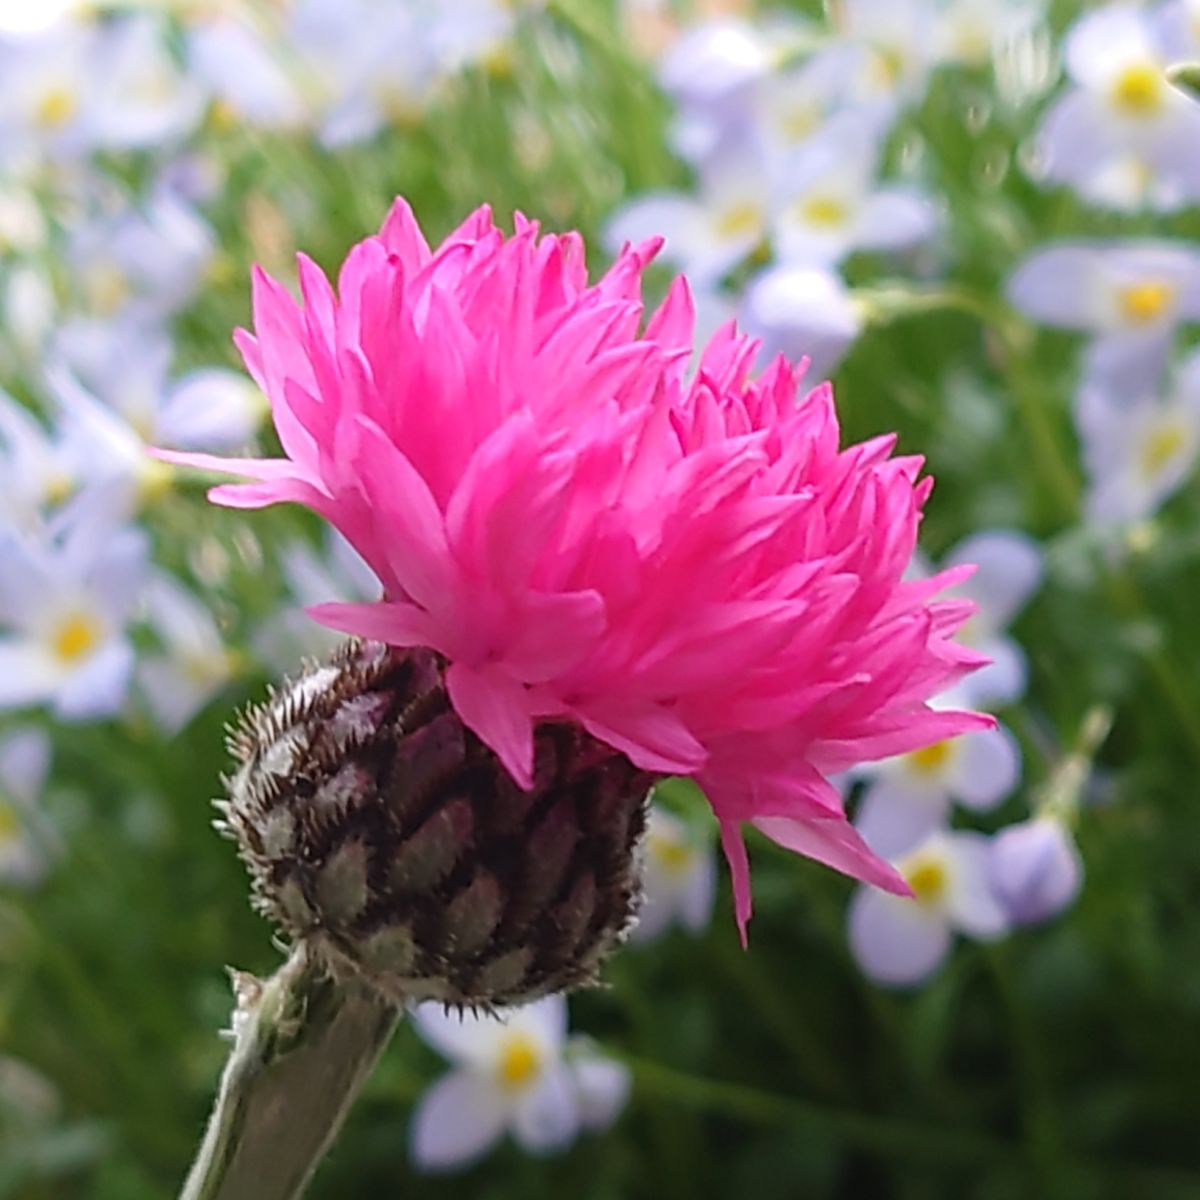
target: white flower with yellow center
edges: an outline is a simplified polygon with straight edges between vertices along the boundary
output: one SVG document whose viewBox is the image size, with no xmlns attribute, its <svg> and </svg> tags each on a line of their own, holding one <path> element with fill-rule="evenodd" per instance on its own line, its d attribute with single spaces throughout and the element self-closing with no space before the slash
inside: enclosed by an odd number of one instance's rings
<svg viewBox="0 0 1200 1200">
<path fill-rule="evenodd" d="M 1142 208 L 1173 209 L 1200 200 L 1200 105 L 1167 82 L 1165 71 L 1170 62 L 1153 17 L 1147 8 L 1118 3 L 1084 15 L 1071 29 L 1063 46 L 1067 71 L 1073 85 L 1046 113 L 1037 137 L 1048 178 L 1068 184 L 1096 203 L 1124 209 Z"/>
<path fill-rule="evenodd" d="M 31 412 L 0 390 L 0 527 L 29 533 L 41 527 L 48 511 L 57 507 L 71 496 L 80 480 L 77 466 L 62 439 L 47 431 Z"/>
<path fill-rule="evenodd" d="M 935 39 L 939 61 L 974 68 L 989 65 L 997 51 L 1003 50 L 1016 39 L 1029 34 L 1044 16 L 1044 4 L 1037 0 L 945 0 L 936 9 Z"/>
<path fill-rule="evenodd" d="M 658 939 L 676 922 L 694 934 L 702 931 L 710 922 L 717 886 L 716 860 L 712 842 L 660 806 L 656 805 L 650 809 L 644 846 L 642 875 L 644 894 L 637 923 L 631 935 L 631 941 L 645 943 Z"/>
<path fill-rule="evenodd" d="M 849 949 L 867 977 L 886 985 L 901 986 L 919 983 L 937 968 L 949 952 L 954 932 L 981 940 L 994 940 L 1008 931 L 1009 920 L 991 887 L 990 838 L 977 833 L 936 831 L 915 842 L 873 843 L 873 848 L 890 859 L 910 885 L 914 897 L 905 899 L 864 884 L 854 893 L 848 912 Z"/>
<path fill-rule="evenodd" d="M 852 97 L 862 103 L 885 103 L 893 107 L 918 102 L 923 95 L 934 63 L 935 33 L 933 8 L 924 0 L 842 0 L 832 8 L 838 32 L 858 52 L 849 83 Z"/>
<path fill-rule="evenodd" d="M 1143 365 L 1148 374 L 1138 382 L 1128 375 L 1119 391 L 1094 375 L 1082 387 L 1075 413 L 1087 479 L 1085 506 L 1089 518 L 1098 525 L 1124 525 L 1147 519 L 1193 474 L 1200 454 L 1200 352 L 1193 352 L 1175 369 L 1173 382 L 1166 381 L 1160 364 L 1147 357 Z"/>
<path fill-rule="evenodd" d="M 834 118 L 791 157 L 780 173 L 773 207 L 772 240 L 780 262 L 803 266 L 832 266 L 854 250 L 893 251 L 908 248 L 931 236 L 938 216 L 931 199 L 915 188 L 898 185 L 876 186 L 879 149 L 877 122 L 850 112 Z"/>
<path fill-rule="evenodd" d="M 1123 354 L 1142 346 L 1165 345 L 1178 325 L 1200 319 L 1200 251 L 1187 243 L 1145 239 L 1120 242 L 1090 241 L 1061 242 L 1037 250 L 1019 266 L 1007 286 L 1010 302 L 1025 315 L 1046 325 L 1093 334 L 1098 339 L 1090 354 Z"/>
<path fill-rule="evenodd" d="M 975 813 L 993 810 L 1013 791 L 1020 777 L 1020 753 L 1014 738 L 1001 726 L 938 742 L 912 752 L 881 761 L 862 770 L 872 778 L 860 801 L 855 824 L 869 843 L 889 845 L 918 840 L 946 823 L 954 802 Z M 964 695 L 939 698 L 944 707 L 962 708 L 967 705 Z"/>
<path fill-rule="evenodd" d="M 636 243 L 657 236 L 666 238 L 661 257 L 687 274 L 700 289 L 714 283 L 763 245 L 768 231 L 771 190 L 770 165 L 763 154 L 751 144 L 722 146 L 701 169 L 699 195 L 676 192 L 649 193 L 619 208 L 605 229 L 604 243 L 614 253 L 626 242 Z"/>
<path fill-rule="evenodd" d="M 27 886 L 36 882 L 45 870 L 45 853 L 53 838 L 37 810 L 50 764 L 50 742 L 44 731 L 29 727 L 10 730 L 0 736 L 0 883 Z"/>
<path fill-rule="evenodd" d="M 41 542 L 10 535 L 0 540 L 0 709 L 49 703 L 59 717 L 81 719 L 111 715 L 121 707 L 135 659 L 124 628 L 143 583 L 147 557 L 147 540 L 141 531 L 115 525 L 119 512 L 108 494 L 95 491 L 78 495 L 56 521 L 52 536 Z"/>
<path fill-rule="evenodd" d="M 431 1087 L 419 1101 L 409 1130 L 412 1161 L 421 1169 L 442 1170 L 467 1165 L 487 1152 L 507 1131 L 529 1153 L 542 1156 L 565 1148 L 583 1128 L 600 1128 L 614 1119 L 628 1091 L 628 1075 L 624 1068 L 582 1047 L 572 1056 L 567 1039 L 567 1002 L 562 995 L 553 995 L 530 1005 L 491 1016 L 451 1013 L 434 1003 L 419 1005 L 412 1014 L 419 1035 L 454 1064 L 454 1069 Z"/>
</svg>

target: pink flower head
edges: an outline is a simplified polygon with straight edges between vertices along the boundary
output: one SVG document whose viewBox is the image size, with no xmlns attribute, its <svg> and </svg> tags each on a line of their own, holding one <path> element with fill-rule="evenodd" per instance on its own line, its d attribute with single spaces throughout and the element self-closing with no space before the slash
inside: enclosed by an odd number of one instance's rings
<svg viewBox="0 0 1200 1200">
<path fill-rule="evenodd" d="M 431 252 L 406 202 L 398 199 L 380 233 L 351 250 L 334 289 L 311 260 L 299 257 L 300 301 L 259 269 L 253 287 L 254 332 L 236 335 L 248 368 L 270 400 L 284 459 L 231 459 L 173 452 L 171 461 L 234 472 L 254 482 L 213 488 L 214 502 L 249 509 L 287 500 L 307 505 L 337 526 L 375 571 L 385 591 L 378 603 L 318 605 L 311 614 L 329 627 L 399 646 L 428 646 L 446 657 L 448 694 L 460 717 L 498 756 L 520 786 L 531 786 L 535 722 L 570 719 L 650 773 L 690 775 L 705 789 L 720 823 L 743 936 L 751 905 L 742 823 L 751 822 L 777 843 L 896 893 L 909 894 L 903 878 L 856 835 L 827 776 L 865 760 L 897 755 L 991 722 L 978 714 L 932 709 L 925 702 L 986 660 L 950 640 L 973 609 L 969 602 L 934 597 L 970 572 L 959 567 L 927 580 L 904 581 L 931 480 L 918 478 L 922 459 L 891 456 L 893 436 L 842 449 L 829 385 L 799 392 L 802 370 L 781 357 L 752 379 L 756 343 L 728 324 L 713 337 L 691 375 L 693 307 L 686 281 L 678 279 L 643 328 L 639 280 L 660 242 L 626 247 L 603 278 L 589 284 L 578 234 L 540 236 L 537 224 L 517 215 L 514 236 L 503 235 L 484 206 Z"/>
</svg>

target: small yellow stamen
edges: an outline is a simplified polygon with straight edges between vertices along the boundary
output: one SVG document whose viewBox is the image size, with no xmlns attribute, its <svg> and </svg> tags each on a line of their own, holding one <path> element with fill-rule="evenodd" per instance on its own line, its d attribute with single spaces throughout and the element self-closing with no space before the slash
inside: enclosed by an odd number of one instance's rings
<svg viewBox="0 0 1200 1200">
<path fill-rule="evenodd" d="M 819 124 L 818 113 L 811 104 L 790 106 L 780 117 L 779 126 L 785 140 L 790 143 L 800 142 L 810 136 Z"/>
<path fill-rule="evenodd" d="M 801 204 L 800 211 L 803 218 L 808 224 L 826 228 L 836 228 L 845 225 L 849 216 L 848 205 L 835 197 L 818 195 L 810 198 Z"/>
<path fill-rule="evenodd" d="M 87 301 L 90 308 L 99 316 L 106 317 L 114 315 L 132 294 L 126 273 L 115 263 L 110 261 L 101 261 L 92 266 L 86 273 L 84 278 Z"/>
<path fill-rule="evenodd" d="M 539 1047 L 528 1035 L 518 1032 L 507 1035 L 497 1066 L 497 1073 L 500 1085 L 507 1090 L 521 1090 L 533 1082 L 541 1072 L 542 1059 Z"/>
<path fill-rule="evenodd" d="M 948 881 L 945 865 L 938 859 L 930 856 L 918 856 L 903 867 L 902 871 L 918 902 L 927 905 L 936 904 L 943 897 Z"/>
<path fill-rule="evenodd" d="M 745 201 L 734 205 L 722 212 L 716 221 L 716 231 L 720 237 L 729 239 L 760 235 L 764 223 L 762 207 L 751 202 Z"/>
<path fill-rule="evenodd" d="M 69 123 L 78 110 L 78 98 L 75 92 L 66 85 L 59 85 L 46 91 L 42 96 L 36 108 L 36 122 L 45 129 L 59 129 Z"/>
<path fill-rule="evenodd" d="M 1139 458 L 1141 470 L 1143 477 L 1150 480 L 1157 478 L 1186 448 L 1188 438 L 1185 429 L 1178 423 L 1163 425 L 1151 431 L 1141 447 Z"/>
<path fill-rule="evenodd" d="M 1118 77 L 1113 88 L 1113 99 L 1117 107 L 1126 113 L 1138 117 L 1151 115 L 1159 111 L 1165 103 L 1165 84 L 1161 70 L 1152 63 L 1139 63 L 1127 67 Z"/>
<path fill-rule="evenodd" d="M 933 774 L 945 766 L 953 753 L 952 743 L 948 740 L 943 740 L 909 753 L 908 760 L 914 770 L 923 774 Z"/>
<path fill-rule="evenodd" d="M 902 78 L 906 67 L 906 58 L 900 47 L 877 45 L 874 49 L 869 70 L 871 81 L 887 90 L 894 90 Z"/>
<path fill-rule="evenodd" d="M 89 614 L 74 613 L 68 616 L 55 627 L 52 639 L 52 644 L 55 655 L 65 663 L 72 664 L 84 658 L 94 650 L 101 638 L 101 630 L 98 622 Z"/>
<path fill-rule="evenodd" d="M 1134 325 L 1146 325 L 1158 319 L 1170 308 L 1175 296 L 1175 288 L 1168 282 L 1157 280 L 1152 280 L 1127 286 L 1120 291 L 1118 301 L 1121 314 L 1127 323 Z"/>
<path fill-rule="evenodd" d="M 70 497 L 75 487 L 75 482 L 72 476 L 66 472 L 56 472 L 47 478 L 44 485 L 44 495 L 46 502 L 53 506 L 62 503 Z"/>
<path fill-rule="evenodd" d="M 171 468 L 158 460 L 147 458 L 141 463 L 138 474 L 138 499 L 142 505 L 150 504 L 162 498 L 172 489 L 173 475 Z"/>
</svg>

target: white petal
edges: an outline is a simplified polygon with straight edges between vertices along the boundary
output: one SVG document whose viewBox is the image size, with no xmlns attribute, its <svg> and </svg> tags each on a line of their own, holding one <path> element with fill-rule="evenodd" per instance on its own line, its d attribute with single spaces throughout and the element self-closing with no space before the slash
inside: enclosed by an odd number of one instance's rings
<svg viewBox="0 0 1200 1200">
<path fill-rule="evenodd" d="M 973 639 L 974 648 L 992 660 L 989 664 L 974 672 L 960 683 L 964 696 L 965 706 L 987 709 L 1001 708 L 1016 702 L 1024 695 L 1028 680 L 1028 665 L 1025 652 L 1014 640 L 1005 637 Z"/>
<path fill-rule="evenodd" d="M 1012 792 L 1020 778 L 1020 754 L 1016 741 L 1003 726 L 967 733 L 960 740 L 960 752 L 953 767 L 953 789 L 955 798 L 965 807 L 973 811 L 989 811 L 1000 803 Z"/>
<path fill-rule="evenodd" d="M 945 835 L 946 849 L 950 866 L 945 902 L 948 919 L 956 930 L 981 940 L 995 939 L 1007 931 L 1009 919 L 991 885 L 991 839 L 982 834 L 970 832 L 950 832 Z"/>
<path fill-rule="evenodd" d="M 449 1011 L 439 1003 L 431 1001 L 418 1005 L 411 1014 L 416 1030 L 425 1041 L 451 1061 L 485 1066 L 490 1064 L 504 1028 L 503 1023 L 497 1018 L 470 1012 Z"/>
<path fill-rule="evenodd" d="M 241 447 L 252 439 L 266 411 L 265 401 L 261 393 L 241 375 L 231 371 L 210 369 L 195 371 L 183 376 L 171 389 L 162 407 L 157 429 L 165 445 L 188 450 L 216 450 Z"/>
<path fill-rule="evenodd" d="M 49 736 L 41 728 L 27 727 L 12 730 L 0 738 L 0 785 L 27 806 L 35 804 L 45 784 L 50 769 L 51 749 Z"/>
<path fill-rule="evenodd" d="M 151 715 L 167 736 L 173 736 L 183 729 L 219 689 L 219 682 L 198 682 L 195 677 L 170 658 L 161 656 L 143 659 L 138 665 L 137 678 L 147 700 Z"/>
<path fill-rule="evenodd" d="M 504 1103 L 499 1093 L 485 1078 L 466 1071 L 452 1071 L 434 1084 L 420 1099 L 410 1125 L 410 1152 L 415 1166 L 428 1170 L 439 1170 L 466 1165 L 478 1158 L 495 1143 L 503 1131 L 505 1115 Z"/>
<path fill-rule="evenodd" d="M 855 235 L 855 244 L 863 248 L 885 250 L 906 248 L 929 238 L 937 227 L 938 213 L 932 199 L 915 188 L 889 187 L 881 189 L 867 197 L 858 218 Z"/>
<path fill-rule="evenodd" d="M 580 1110 L 570 1070 L 562 1063 L 556 1063 L 544 1071 L 540 1079 L 522 1095 L 511 1115 L 513 1136 L 529 1152 L 537 1155 L 552 1153 L 567 1146 L 578 1134 L 581 1122 Z"/>
<path fill-rule="evenodd" d="M 1148 23 L 1139 9 L 1130 5 L 1112 4 L 1084 16 L 1073 25 L 1064 42 L 1064 58 L 1068 72 L 1075 81 L 1090 87 L 1104 88 L 1123 67 L 1131 63 L 1153 61 L 1157 58 Z"/>
<path fill-rule="evenodd" d="M 895 860 L 914 848 L 944 823 L 950 808 L 949 794 L 943 790 L 920 794 L 899 786 L 887 778 L 879 778 L 870 783 L 860 799 L 854 823 L 859 832 L 875 852 L 883 857 Z"/>
<path fill-rule="evenodd" d="M 993 632 L 1006 628 L 1026 604 L 1042 579 L 1042 548 L 1035 539 L 1019 531 L 998 529 L 977 533 L 961 541 L 948 555 L 945 566 L 972 563 L 976 566 L 975 573 L 954 591 L 975 601 L 980 610 L 974 619 Z"/>
<path fill-rule="evenodd" d="M 549 1053 L 557 1053 L 566 1042 L 568 1022 L 568 1008 L 566 998 L 561 994 L 554 994 L 518 1008 L 506 1010 L 504 1025 L 506 1029 L 518 1031 L 533 1036 Z"/>
<path fill-rule="evenodd" d="M 716 858 L 710 847 L 698 851 L 680 899 L 680 916 L 682 924 L 695 934 L 703 931 L 711 922 L 718 883 L 718 872 Z"/>
<path fill-rule="evenodd" d="M 990 879 L 994 890 L 1015 923 L 1030 923 L 1046 919 L 1063 910 L 1075 899 L 1082 885 L 1083 864 L 1075 843 L 1061 823 L 1051 818 L 1036 818 L 1007 827 L 994 837 L 991 844 Z"/>
<path fill-rule="evenodd" d="M 1042 171 L 1047 178 L 1081 187 L 1095 180 L 1106 164 L 1128 153 L 1114 119 L 1111 106 L 1092 93 L 1083 91 L 1068 91 L 1057 99 L 1046 112 L 1035 136 L 1035 143 L 1042 160 Z"/>
<path fill-rule="evenodd" d="M 613 1124 L 628 1102 L 632 1084 L 631 1072 L 624 1064 L 595 1054 L 583 1053 L 570 1060 L 569 1065 L 578 1101 L 580 1119 L 584 1128 L 595 1131 L 605 1130 Z"/>
<path fill-rule="evenodd" d="M 891 895 L 871 887 L 860 887 L 851 900 L 848 916 L 850 948 L 861 969 L 872 979 L 885 984 L 906 985 L 917 983 L 933 972 L 949 951 L 951 938 L 946 919 L 939 913 L 927 909 L 915 901 Z"/>
<path fill-rule="evenodd" d="M 60 718 L 74 720 L 88 720 L 114 715 L 123 705 L 134 663 L 134 650 L 130 643 L 122 639 L 116 639 L 94 653 L 86 663 L 62 682 L 55 703 L 55 712 Z"/>
<path fill-rule="evenodd" d="M 1115 401 L 1133 404 L 1159 393 L 1171 351 L 1172 331 L 1168 328 L 1157 328 L 1144 335 L 1117 334 L 1098 337 L 1086 349 L 1083 362 L 1081 389 L 1100 387 Z"/>
<path fill-rule="evenodd" d="M 1099 329 L 1102 321 L 1096 296 L 1107 296 L 1110 290 L 1103 257 L 1094 246 L 1082 244 L 1061 244 L 1035 253 L 1018 267 L 1008 285 L 1009 301 L 1027 316 L 1050 325 L 1082 330 Z"/>
<path fill-rule="evenodd" d="M 604 246 L 614 254 L 626 243 L 638 243 L 653 237 L 665 237 L 663 253 L 676 262 L 688 256 L 699 235 L 700 211 L 695 199 L 681 193 L 665 192 L 647 194 L 618 209 L 606 225 L 603 236 Z"/>
<path fill-rule="evenodd" d="M 62 680 L 62 669 L 37 643 L 13 640 L 0 641 L 0 709 L 26 707 L 50 699 Z"/>
</svg>

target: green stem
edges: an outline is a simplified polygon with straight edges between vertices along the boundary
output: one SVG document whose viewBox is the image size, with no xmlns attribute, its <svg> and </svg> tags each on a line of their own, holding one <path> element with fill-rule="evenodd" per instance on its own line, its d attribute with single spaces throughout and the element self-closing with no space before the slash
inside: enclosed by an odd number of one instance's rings
<svg viewBox="0 0 1200 1200">
<path fill-rule="evenodd" d="M 303 1193 L 400 1018 L 400 1011 L 356 982 L 335 983 L 300 946 L 281 969 L 265 983 L 234 972 L 238 1006 L 234 1021 L 235 1042 L 200 1151 L 179 1200 L 292 1200 Z"/>
</svg>

